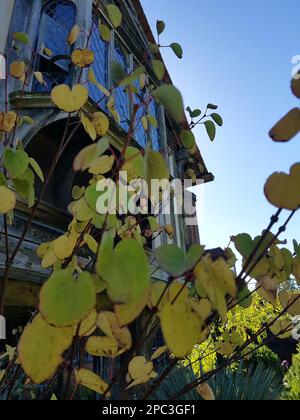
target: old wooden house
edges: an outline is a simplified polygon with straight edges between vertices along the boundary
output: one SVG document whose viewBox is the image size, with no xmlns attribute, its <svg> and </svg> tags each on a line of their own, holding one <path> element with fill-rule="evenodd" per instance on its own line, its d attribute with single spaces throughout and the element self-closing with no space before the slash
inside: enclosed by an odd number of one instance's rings
<svg viewBox="0 0 300 420">
<path fill-rule="evenodd" d="M 58 110 L 51 101 L 49 92 L 55 85 L 63 83 L 72 86 L 79 75 L 66 58 L 54 61 L 45 53 L 45 48 L 49 48 L 55 56 L 68 57 L 74 48 L 84 48 L 87 34 L 92 26 L 89 48 L 95 53 L 94 71 L 99 82 L 109 89 L 111 85 L 110 68 L 113 59 L 121 63 L 126 73 L 130 72 L 136 63 L 145 63 L 154 85 L 158 85 L 159 81 L 145 61 L 145 56 L 152 56 L 148 44 L 156 42 L 139 0 L 115 0 L 123 15 L 123 25 L 116 30 L 112 28 L 110 43 L 104 41 L 99 34 L 95 8 L 99 6 L 101 19 L 109 25 L 104 6 L 112 1 L 74 0 L 1 0 L 0 9 L 0 48 L 2 52 L 11 47 L 13 33 L 24 32 L 28 34 L 32 48 L 25 48 L 20 51 L 11 50 L 7 57 L 9 62 L 19 58 L 25 61 L 31 59 L 32 51 L 36 51 L 34 58 L 35 71 L 42 72 L 47 86 L 39 84 L 35 78 L 31 79 L 24 92 L 20 92 L 20 81 L 11 79 L 9 85 L 10 109 L 17 109 L 21 115 L 31 116 L 35 124 L 20 126 L 16 137 L 22 141 L 26 151 L 38 162 L 44 173 L 48 172 L 54 158 L 66 121 L 66 114 Z M 76 134 L 72 142 L 57 163 L 54 175 L 19 253 L 13 264 L 5 300 L 5 313 L 7 320 L 7 342 L 14 346 L 14 334 L 18 334 L 18 327 L 25 324 L 37 305 L 40 286 L 49 276 L 49 271 L 41 268 L 40 261 L 36 254 L 36 249 L 41 242 L 50 241 L 65 230 L 71 219 L 66 207 L 71 200 L 71 192 L 74 185 L 85 185 L 87 181 L 86 174 L 77 175 L 72 168 L 73 161 L 79 150 L 92 142 L 82 127 Z M 199 151 L 192 156 L 176 142 L 173 134 L 177 129 L 173 120 L 168 116 L 163 107 L 153 101 L 150 106 L 159 123 L 159 127 L 152 130 L 151 136 L 153 149 L 168 151 L 165 155 L 172 177 L 182 179 L 186 178 L 186 169 L 193 167 L 197 177 L 205 182 L 213 181 L 213 176 L 207 169 Z M 199 243 L 199 234 L 197 226 L 186 226 L 185 217 L 172 214 L 165 216 L 161 223 L 174 226 L 175 232 L 173 238 L 161 234 L 155 242 L 154 248 L 164 243 L 174 243 L 185 249 L 194 243 Z M 120 87 L 116 93 L 116 106 L 122 120 L 119 125 L 112 121 L 109 133 L 110 142 L 116 150 L 120 150 L 125 138 L 132 108 L 124 91 Z M 14 225 L 9 231 L 9 243 L 12 250 L 21 234 L 29 214 L 26 205 L 20 201 L 17 206 Z M 77 23 L 82 31 L 74 46 L 67 46 L 66 39 L 71 29 Z M 97 109 L 100 93 L 91 83 L 89 87 L 90 95 L 88 106 L 91 109 Z M 134 138 L 137 145 L 143 149 L 146 144 L 146 135 L 141 124 L 135 131 Z M 5 244 L 1 233 L 0 248 L 0 282 L 3 275 L 5 261 Z M 3 99 L 4 81 L 0 79 L 0 95 Z M 107 113 L 106 105 L 103 101 L 100 108 Z M 166 81 L 171 82 L 170 76 L 166 73 Z M 37 183 L 37 193 L 43 187 Z M 161 278 L 159 272 L 154 275 Z"/>
</svg>

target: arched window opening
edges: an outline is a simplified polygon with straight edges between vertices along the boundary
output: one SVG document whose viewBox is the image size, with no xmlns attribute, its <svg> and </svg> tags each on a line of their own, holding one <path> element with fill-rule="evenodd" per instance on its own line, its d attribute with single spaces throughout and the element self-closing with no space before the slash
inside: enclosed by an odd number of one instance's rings
<svg viewBox="0 0 300 420">
<path fill-rule="evenodd" d="M 55 60 L 55 58 L 60 56 L 69 57 L 72 51 L 72 47 L 67 44 L 67 39 L 70 32 L 76 21 L 76 8 L 73 2 L 65 0 L 58 0 L 54 1 L 48 1 L 43 8 L 38 38 L 36 68 L 37 70 L 42 72 L 47 86 L 44 86 L 34 81 L 34 91 L 39 92 L 49 92 L 55 86 L 62 83 L 71 85 L 70 64 L 70 59 L 63 59 Z"/>
<path fill-rule="evenodd" d="M 45 195 L 43 198 L 43 202 L 61 211 L 67 212 L 68 206 L 72 200 L 72 190 L 74 185 L 87 186 L 92 176 L 88 172 L 80 173 L 73 172 L 73 162 L 79 151 L 90 144 L 90 140 L 81 126 L 61 157 L 52 176 Z M 59 147 L 59 143 L 62 138 L 65 127 L 66 120 L 61 120 L 44 127 L 30 142 L 26 148 L 28 154 L 37 161 L 46 177 L 49 171 L 57 153 Z M 36 195 L 39 196 L 43 186 L 41 182 L 36 180 Z"/>
</svg>

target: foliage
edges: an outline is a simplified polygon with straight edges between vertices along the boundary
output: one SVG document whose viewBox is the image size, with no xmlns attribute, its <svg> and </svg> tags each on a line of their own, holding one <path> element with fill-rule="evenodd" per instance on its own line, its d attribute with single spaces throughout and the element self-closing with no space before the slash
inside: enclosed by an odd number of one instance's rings
<svg viewBox="0 0 300 420">
<path fill-rule="evenodd" d="M 250 400 L 254 401 L 263 400 L 277 400 L 281 394 L 283 386 L 281 378 L 270 368 L 266 368 L 265 364 L 260 364 L 254 368 L 253 366 L 246 370 L 240 366 L 237 370 L 227 369 L 216 374 L 208 383 L 215 400 L 225 401 L 244 400 Z M 155 394 L 154 399 L 161 400 L 167 400 L 185 385 L 194 381 L 196 377 L 191 368 L 178 367 L 164 382 Z M 190 400 L 194 401 L 203 399 L 199 394 L 195 388 L 180 398 L 180 400 Z"/>
<path fill-rule="evenodd" d="M 298 348 L 299 351 L 298 354 L 293 357 L 293 363 L 291 367 L 285 377 L 285 389 L 282 395 L 282 399 L 285 400 L 300 400 L 300 379 L 299 381 L 300 375 L 300 345 Z"/>
<path fill-rule="evenodd" d="M 282 285 L 292 278 L 300 284 L 300 264 L 298 244 L 293 255 L 278 238 L 300 206 L 299 185 L 300 164 L 293 165 L 290 175 L 276 173 L 269 178 L 265 186 L 266 198 L 278 209 L 267 229 L 255 238 L 243 233 L 230 238 L 243 260 L 242 272 L 237 276 L 235 264 L 237 258 L 231 249 L 224 250 L 224 256 L 216 259 L 204 246 L 196 245 L 185 251 L 174 245 L 164 246 L 155 251 L 155 262 L 169 280 L 165 282 L 152 281 L 152 263 L 145 245 L 165 232 L 172 238 L 175 230 L 171 225 L 161 226 L 159 215 L 146 212 L 147 228 L 140 218 L 133 214 L 124 214 L 122 206 L 117 206 L 112 197 L 121 195 L 121 172 L 127 171 L 130 181 L 145 181 L 151 193 L 152 180 L 170 181 L 170 174 L 163 151 L 151 150 L 151 127 L 158 127 L 158 121 L 150 111 L 150 104 L 153 100 L 164 107 L 172 122 L 178 147 L 186 148 L 193 167 L 201 167 L 193 129 L 200 124 L 204 126 L 211 141 L 216 137 L 216 128 L 223 125 L 222 117 L 216 113 L 217 105 L 208 104 L 204 113 L 199 109 L 187 108 L 187 117 L 181 92 L 168 79 L 159 52 L 164 47 L 160 41 L 166 25 L 158 20 L 157 25 L 158 43 L 150 45 L 146 65 L 138 65 L 127 75 L 119 62 L 111 63 L 111 85 L 108 90 L 97 81 L 93 67 L 95 56 L 89 49 L 89 35 L 86 49 L 76 49 L 68 60 L 80 76 L 75 86 L 59 85 L 51 90 L 52 107 L 67 114 L 65 130 L 48 174 L 43 174 L 37 162 L 28 156 L 17 136 L 19 125 L 35 123 L 28 117 L 20 117 L 18 110 L 9 110 L 7 96 L 0 117 L 0 130 L 4 151 L 1 160 L 0 187 L 0 213 L 3 218 L 3 235 L 5 239 L 6 263 L 4 277 L 0 284 L 0 314 L 4 314 L 4 299 L 13 264 L 40 206 L 62 153 L 67 150 L 78 128 L 83 127 L 92 143 L 75 156 L 73 168 L 75 173 L 84 172 L 89 175 L 88 186 L 74 186 L 68 210 L 73 219 L 64 233 L 50 242 L 41 244 L 36 251 L 43 268 L 52 273 L 41 289 L 39 306 L 25 329 L 6 369 L 0 372 L 0 393 L 8 387 L 13 390 L 19 374 L 26 374 L 31 384 L 51 384 L 60 374 L 63 379 L 63 396 L 71 400 L 81 386 L 108 398 L 112 395 L 112 388 L 122 376 L 126 377 L 128 389 L 142 389 L 145 384 L 151 384 L 146 397 L 151 397 L 165 377 L 156 374 L 153 361 L 167 352 L 174 355 L 173 365 L 189 356 L 195 347 L 199 366 L 198 377 L 186 368 L 178 388 L 176 379 L 169 379 L 169 389 L 177 398 L 200 394 L 205 399 L 214 399 L 207 380 L 214 376 L 215 361 L 222 360 L 224 369 L 247 359 L 262 346 L 267 327 L 279 338 L 292 336 L 293 317 L 300 315 L 300 295 L 298 291 L 282 290 Z M 113 361 L 125 352 L 127 361 L 109 383 L 86 367 L 82 356 L 79 365 L 74 359 L 78 351 Z M 127 93 L 132 110 L 129 130 L 121 137 L 122 144 L 118 151 L 110 140 L 110 129 L 121 121 L 116 106 L 116 91 L 119 87 Z M 225 371 L 219 381 L 231 381 L 242 399 L 247 386 L 250 398 L 264 371 L 259 367 L 248 376 L 239 370 L 236 374 Z M 10 65 L 9 77 L 16 79 L 24 92 L 33 76 L 41 84 L 45 84 L 42 73 L 34 71 L 33 61 L 24 63 L 19 49 L 20 57 Z M 9 247 L 9 227 L 13 225 L 17 202 L 27 200 L 30 215 L 23 234 L 14 250 Z M 122 24 L 122 12 L 116 5 L 108 5 L 105 10 L 108 23 L 99 22 L 100 34 L 106 42 L 110 42 L 111 32 Z M 271 136 L 277 141 L 290 139 L 298 130 L 298 112 L 293 112 L 274 128 Z M 87 80 L 98 89 L 107 103 L 107 114 L 88 106 L 89 91 L 83 77 L 83 68 L 88 68 Z M 150 358 L 140 354 L 144 345 L 158 327 L 162 330 L 166 345 Z M 271 381 L 277 394 L 277 383 L 273 372 L 268 370 L 263 390 L 257 389 L 260 397 L 270 399 L 274 394 L 270 393 Z M 134 139 L 135 125 L 141 122 L 148 140 L 145 150 L 137 149 Z M 270 232 L 278 222 L 282 208 L 293 211 L 275 235 Z M 138 341 L 133 340 L 129 326 L 143 321 L 147 320 Z M 131 193 L 125 201 L 138 197 L 142 209 L 149 196 L 139 196 L 137 185 L 130 183 Z M 67 39 L 68 45 L 74 45 L 83 30 L 75 24 Z M 13 38 L 27 48 L 31 43 L 27 34 L 17 33 Z M 183 55 L 182 47 L 174 42 L 167 46 L 181 59 Z M 35 186 L 37 178 L 44 184 L 37 198 Z M 257 288 L 251 293 L 247 285 L 254 280 Z M 194 168 L 186 168 L 192 179 L 196 179 Z M 91 258 L 84 262 L 78 257 L 83 252 Z M 99 204 L 107 204 L 106 213 L 99 212 Z M 97 187 L 102 181 L 106 187 L 105 192 Z M 298 86 L 293 83 L 293 92 L 298 96 Z M 162 194 L 157 199 L 160 208 L 163 203 Z M 103 297 L 107 303 L 105 310 L 100 302 Z M 143 117 L 138 117 L 140 109 L 145 109 Z M 136 94 L 139 98 L 138 104 L 132 102 Z M 148 93 L 139 97 L 139 89 Z M 13 369 L 18 373 L 11 378 Z"/>
</svg>

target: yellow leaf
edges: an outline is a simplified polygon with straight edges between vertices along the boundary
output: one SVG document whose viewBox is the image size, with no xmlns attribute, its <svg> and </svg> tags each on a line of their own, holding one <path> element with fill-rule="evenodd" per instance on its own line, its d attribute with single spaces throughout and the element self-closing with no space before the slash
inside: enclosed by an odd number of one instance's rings
<svg viewBox="0 0 300 420">
<path fill-rule="evenodd" d="M 73 45 L 76 41 L 80 33 L 80 27 L 78 25 L 74 25 L 71 31 L 68 36 L 67 41 L 69 45 Z"/>
<path fill-rule="evenodd" d="M 47 56 L 52 57 L 53 56 L 53 52 L 48 48 L 44 48 L 44 52 L 46 56 L 47 54 Z"/>
<path fill-rule="evenodd" d="M 72 113 L 81 109 L 86 103 L 88 99 L 88 90 L 84 87 L 80 85 L 74 85 L 71 91 L 70 86 L 64 85 L 59 85 L 54 88 L 51 93 L 51 98 L 53 103 L 60 109 L 68 113 Z"/>
<path fill-rule="evenodd" d="M 106 312 L 104 311 L 99 313 L 98 317 L 97 322 L 98 327 L 109 337 L 114 339 L 118 344 L 118 355 L 119 355 L 130 349 L 132 345 L 132 340 L 130 332 L 127 327 L 121 327 L 118 322 L 117 318 L 115 314 L 111 312 Z"/>
<path fill-rule="evenodd" d="M 300 163 L 293 165 L 290 171 L 290 175 L 283 173 L 276 173 L 271 176 L 267 181 L 265 185 L 265 194 L 269 202 L 275 206 L 275 207 L 282 208 L 289 210 L 296 210 L 300 205 Z"/>
<path fill-rule="evenodd" d="M 205 400 L 208 401 L 215 401 L 215 396 L 210 386 L 206 383 L 203 384 L 198 386 L 197 389 L 198 394 Z"/>
<path fill-rule="evenodd" d="M 90 173 L 94 175 L 101 175 L 106 174 L 111 171 L 112 168 L 114 164 L 114 156 L 110 156 L 104 155 L 94 160 L 94 161 L 90 167 L 89 172 Z"/>
<path fill-rule="evenodd" d="M 71 211 L 75 218 L 80 222 L 86 222 L 92 220 L 93 218 L 96 214 L 88 205 L 83 196 L 79 201 L 76 201 L 73 205 L 71 209 Z"/>
<path fill-rule="evenodd" d="M 152 362 L 153 361 L 157 359 L 167 352 L 168 349 L 166 345 L 164 346 L 163 346 L 157 349 L 153 354 L 151 358 Z"/>
<path fill-rule="evenodd" d="M 291 294 L 288 305 L 291 305 L 289 309 L 288 308 L 288 313 L 292 316 L 299 316 L 300 314 L 300 293 L 294 293 L 292 294 Z"/>
<path fill-rule="evenodd" d="M 40 72 L 34 72 L 34 75 L 38 82 L 43 85 L 46 86 L 47 86 L 46 82 L 45 81 L 42 73 Z"/>
<path fill-rule="evenodd" d="M 0 203 L 0 214 L 6 214 L 13 210 L 16 204 L 16 198 L 15 193 L 11 191 L 11 190 L 4 186 L 0 186 L 0 198 L 1 196 Z"/>
<path fill-rule="evenodd" d="M 202 299 L 199 301 L 195 300 L 191 300 L 189 303 L 193 311 L 195 311 L 204 322 L 207 318 L 208 318 L 212 311 L 212 306 L 209 300 L 207 299 Z"/>
<path fill-rule="evenodd" d="M 145 131 L 148 132 L 148 121 L 146 116 L 144 116 L 144 118 L 143 116 L 141 120 L 142 124 L 142 125 Z"/>
<path fill-rule="evenodd" d="M 129 364 L 128 369 L 129 379 L 130 384 L 127 389 L 129 389 L 135 386 L 147 383 L 151 379 L 156 377 L 158 375 L 154 371 L 154 367 L 152 362 L 147 362 L 144 356 L 139 356 L 132 359 Z"/>
<path fill-rule="evenodd" d="M 203 289 L 205 290 L 213 307 L 217 310 L 224 321 L 227 321 L 227 310 L 226 295 L 229 294 L 233 297 L 235 297 L 237 292 L 233 273 L 223 259 L 218 259 L 214 263 L 209 255 L 201 260 L 196 267 L 194 272 L 196 276 L 196 289 L 200 297 Z"/>
<path fill-rule="evenodd" d="M 89 70 L 88 77 L 89 81 L 97 87 L 105 96 L 110 97 L 111 95 L 110 91 L 107 89 L 97 81 L 95 73 L 93 69 L 94 68 L 90 68 Z"/>
<path fill-rule="evenodd" d="M 22 61 L 14 61 L 10 66 L 10 73 L 12 77 L 19 79 L 23 78 L 25 75 L 26 68 L 26 64 Z"/>
<path fill-rule="evenodd" d="M 53 377 L 58 367 L 63 361 L 62 355 L 71 345 L 73 337 L 73 328 L 54 328 L 45 322 L 39 314 L 34 319 L 32 323 L 25 328 L 20 340 L 18 348 L 19 356 L 22 367 L 29 378 L 36 384 L 40 384 Z"/>
<path fill-rule="evenodd" d="M 84 236 L 84 240 L 87 244 L 89 248 L 92 252 L 96 254 L 98 249 L 98 244 L 97 242 L 91 235 L 87 234 Z"/>
<path fill-rule="evenodd" d="M 97 134 L 94 126 L 92 122 L 86 117 L 82 114 L 81 115 L 81 121 L 84 128 L 87 133 L 91 138 L 94 142 L 96 140 L 97 136 Z"/>
<path fill-rule="evenodd" d="M 105 114 L 101 112 L 97 112 L 93 114 L 93 123 L 96 131 L 99 137 L 100 136 L 102 137 L 108 132 L 109 128 L 109 120 Z"/>
<path fill-rule="evenodd" d="M 43 257 L 41 264 L 43 268 L 48 268 L 54 265 L 58 260 L 58 259 L 54 253 L 52 249 Z"/>
<path fill-rule="evenodd" d="M 76 371 L 76 376 L 77 382 L 78 384 L 87 388 L 93 391 L 102 395 L 107 391 L 109 386 L 98 376 L 92 372 L 88 370 L 84 369 L 79 369 L 81 370 Z M 111 397 L 111 393 L 109 391 L 106 395 L 108 398 Z"/>
<path fill-rule="evenodd" d="M 276 279 L 272 279 L 271 277 L 267 276 L 262 276 L 264 277 L 259 278 L 257 282 L 257 287 L 259 287 L 258 293 L 261 297 L 269 302 L 275 307 L 276 307 L 277 301 L 277 284 Z"/>
<path fill-rule="evenodd" d="M 74 65 L 79 66 L 77 67 L 84 68 L 90 66 L 94 61 L 94 54 L 92 51 L 84 49 L 85 50 L 80 49 L 76 49 L 78 50 L 73 51 L 71 58 Z"/>
<path fill-rule="evenodd" d="M 269 134 L 272 139 L 277 142 L 286 142 L 290 140 L 298 134 L 300 130 L 300 108 L 294 108 L 273 127 Z"/>
<path fill-rule="evenodd" d="M 273 335 L 274 335 L 280 339 L 286 339 L 291 337 L 292 333 L 292 321 L 285 319 L 284 320 L 280 319 L 279 318 L 270 328 L 270 329 Z"/>
<path fill-rule="evenodd" d="M 66 234 L 56 239 L 53 243 L 53 251 L 57 258 L 61 260 L 63 260 L 72 256 L 75 247 L 77 242 L 76 238 L 72 235 L 68 235 Z"/>
<path fill-rule="evenodd" d="M 16 124 L 17 120 L 17 115 L 15 112 L 11 111 L 6 114 L 2 113 L 0 113 L 0 131 L 11 132 L 14 128 Z"/>
<path fill-rule="evenodd" d="M 195 345 L 200 342 L 202 322 L 198 315 L 190 309 L 187 303 L 178 299 L 173 305 L 169 302 L 164 305 L 159 313 L 159 317 L 161 321 L 161 325 L 165 341 L 171 352 L 178 358 L 184 358 L 190 353 Z"/>
<path fill-rule="evenodd" d="M 93 309 L 85 319 L 81 322 L 78 334 L 79 337 L 88 337 L 95 331 L 97 327 L 96 323 L 98 314 L 96 310 L 97 309 Z M 76 334 L 77 328 L 77 326 L 74 326 L 74 334 Z"/>
<path fill-rule="evenodd" d="M 85 350 L 91 355 L 97 357 L 110 357 L 114 358 L 117 356 L 118 350 L 118 344 L 114 338 L 108 337 L 90 337 L 87 342 Z"/>
<path fill-rule="evenodd" d="M 104 153 L 109 147 L 109 143 L 106 138 L 102 138 L 97 144 L 88 146 L 82 150 L 81 151 L 76 157 L 74 161 L 73 167 L 74 171 L 82 171 L 82 172 L 88 169 L 96 159 Z"/>
<path fill-rule="evenodd" d="M 281 305 L 284 310 L 287 306 L 288 306 L 290 297 L 288 292 L 285 290 L 283 290 L 279 292 L 278 297 Z"/>
</svg>

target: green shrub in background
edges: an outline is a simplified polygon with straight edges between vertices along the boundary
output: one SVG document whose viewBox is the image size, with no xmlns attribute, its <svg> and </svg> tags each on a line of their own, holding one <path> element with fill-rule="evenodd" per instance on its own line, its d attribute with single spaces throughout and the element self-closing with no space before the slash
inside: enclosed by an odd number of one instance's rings
<svg viewBox="0 0 300 420">
<path fill-rule="evenodd" d="M 300 400 L 300 345 L 298 348 L 298 354 L 293 357 L 293 362 L 292 366 L 289 370 L 285 377 L 285 385 L 286 387 L 284 393 L 283 391 L 282 399 L 285 400 Z"/>
</svg>

